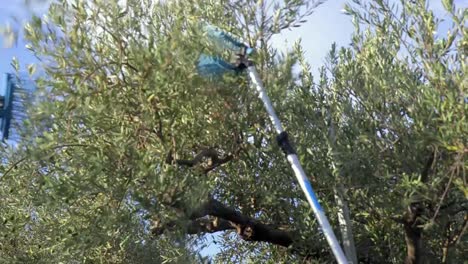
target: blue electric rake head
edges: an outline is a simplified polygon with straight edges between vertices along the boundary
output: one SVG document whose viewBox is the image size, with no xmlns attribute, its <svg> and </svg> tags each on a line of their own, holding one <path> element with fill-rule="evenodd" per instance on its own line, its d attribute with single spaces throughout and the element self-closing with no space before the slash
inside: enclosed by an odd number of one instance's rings
<svg viewBox="0 0 468 264">
<path fill-rule="evenodd" d="M 252 84 L 258 93 L 259 98 L 261 99 L 277 133 L 277 143 L 286 155 L 287 159 L 291 166 L 302 190 L 313 211 L 332 250 L 339 264 L 344 264 L 348 262 L 333 231 L 328 220 L 302 167 L 295 151 L 288 140 L 288 136 L 276 114 L 264 87 L 261 79 L 255 68 L 254 63 L 248 60 L 248 56 L 251 55 L 254 50 L 247 45 L 239 41 L 229 34 L 211 25 L 204 25 L 203 29 L 210 41 L 220 48 L 235 53 L 237 57 L 235 62 L 231 63 L 224 60 L 219 56 L 210 56 L 203 53 L 199 58 L 197 67 L 200 74 L 205 77 L 213 77 L 220 76 L 229 72 L 240 72 L 246 70 Z"/>
<path fill-rule="evenodd" d="M 198 61 L 197 69 L 200 75 L 207 77 L 218 77 L 230 72 L 239 73 L 246 67 L 245 63 L 248 56 L 254 52 L 254 49 L 239 41 L 234 37 L 218 28 L 208 24 L 203 24 L 203 30 L 208 38 L 217 48 L 227 50 L 236 54 L 237 57 L 235 62 L 228 62 L 220 56 L 212 56 L 205 54 L 201 54 Z"/>
</svg>

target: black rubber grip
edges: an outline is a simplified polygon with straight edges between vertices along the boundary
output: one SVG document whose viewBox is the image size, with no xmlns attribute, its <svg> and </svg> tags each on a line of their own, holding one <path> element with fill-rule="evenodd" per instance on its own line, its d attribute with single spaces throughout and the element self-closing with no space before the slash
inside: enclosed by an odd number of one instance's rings
<svg viewBox="0 0 468 264">
<path fill-rule="evenodd" d="M 285 154 L 286 155 L 292 154 L 296 154 L 295 150 L 294 149 L 289 141 L 287 132 L 283 131 L 277 137 L 277 142 L 279 146 Z"/>
</svg>

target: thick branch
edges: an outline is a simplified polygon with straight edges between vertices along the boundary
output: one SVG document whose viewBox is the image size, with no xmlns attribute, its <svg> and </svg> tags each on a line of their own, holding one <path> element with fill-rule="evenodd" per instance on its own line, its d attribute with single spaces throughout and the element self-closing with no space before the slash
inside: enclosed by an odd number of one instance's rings
<svg viewBox="0 0 468 264">
<path fill-rule="evenodd" d="M 425 183 L 427 181 L 432 168 L 433 167 L 436 156 L 436 152 L 434 151 L 432 151 L 427 159 L 424 167 L 421 173 L 421 181 Z"/>
<path fill-rule="evenodd" d="M 178 159 L 174 161 L 171 153 L 170 152 L 166 160 L 167 163 L 172 163 L 173 161 L 178 165 L 190 167 L 194 167 L 204 162 L 205 158 L 208 158 L 209 160 L 205 166 L 203 166 L 203 171 L 206 173 L 232 160 L 234 157 L 233 155 L 229 155 L 222 157 L 216 150 L 212 148 L 208 148 L 203 150 L 192 159 L 188 160 Z"/>
<path fill-rule="evenodd" d="M 186 230 L 187 234 L 193 234 L 212 233 L 229 230 L 234 230 L 237 228 L 231 222 L 215 217 L 207 217 L 194 220 L 189 220 L 186 226 Z M 165 231 L 172 231 L 178 228 L 176 221 L 171 221 L 167 223 L 162 224 L 158 219 L 152 223 L 151 231 L 153 235 L 161 235 Z"/>
<path fill-rule="evenodd" d="M 230 222 L 226 220 L 218 218 L 219 217 L 211 217 L 207 218 L 204 218 L 191 221 L 187 226 L 187 233 L 189 234 L 212 233 L 223 231 L 236 229 L 234 225 Z"/>
<path fill-rule="evenodd" d="M 286 247 L 290 246 L 293 242 L 293 234 L 288 231 L 280 229 L 274 226 L 261 223 L 254 219 L 244 215 L 237 211 L 227 207 L 218 201 L 210 198 L 207 202 L 203 203 L 200 207 L 195 209 L 188 217 L 188 221 L 186 225 L 186 232 L 189 234 L 212 233 L 229 230 L 236 230 L 237 234 L 243 239 L 247 241 L 251 241 L 266 242 Z M 153 221 L 152 232 L 155 235 L 160 235 L 166 230 L 172 230 L 177 227 L 176 221 L 171 221 L 163 224 L 160 220 Z"/>
<path fill-rule="evenodd" d="M 405 264 L 418 264 L 423 263 L 423 248 L 422 233 L 421 220 L 422 208 L 420 204 L 414 203 L 409 206 L 407 214 L 405 216 L 404 231 L 405 229 L 405 237 L 407 249 L 407 254 Z"/>
<path fill-rule="evenodd" d="M 413 202 L 407 209 L 407 211 L 404 217 L 404 223 L 405 237 L 407 249 L 407 254 L 405 262 L 407 264 L 416 264 L 423 263 L 423 261 L 425 250 L 423 244 L 422 236 L 423 230 L 421 226 L 423 223 L 421 219 L 422 214 L 426 208 L 421 202 Z M 436 152 L 434 149 L 430 154 L 421 173 L 421 182 L 427 182 L 435 161 L 436 159 Z"/>
<path fill-rule="evenodd" d="M 287 247 L 292 244 L 293 241 L 291 233 L 287 231 L 278 229 L 270 225 L 261 223 L 256 220 L 246 216 L 235 210 L 225 206 L 220 202 L 214 199 L 210 199 L 191 214 L 190 218 L 194 220 L 206 216 L 213 216 L 230 223 L 230 225 L 234 227 L 239 235 L 246 241 L 258 241 L 271 243 Z M 227 228 L 227 223 L 222 224 Z"/>
</svg>

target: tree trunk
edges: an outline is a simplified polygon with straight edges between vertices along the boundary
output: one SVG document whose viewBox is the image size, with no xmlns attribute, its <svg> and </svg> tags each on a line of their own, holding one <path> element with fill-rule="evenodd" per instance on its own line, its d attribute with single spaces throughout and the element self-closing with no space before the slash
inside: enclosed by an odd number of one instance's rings
<svg viewBox="0 0 468 264">
<path fill-rule="evenodd" d="M 424 263 L 424 253 L 422 234 L 423 230 L 421 226 L 423 222 L 421 218 L 425 210 L 424 204 L 420 202 L 413 202 L 408 206 L 407 211 L 404 217 L 403 221 L 405 233 L 405 238 L 407 249 L 407 256 L 404 264 L 420 264 Z M 428 179 L 432 167 L 435 160 L 435 153 L 433 150 L 429 155 L 421 173 L 421 182 L 426 183 Z M 412 196 L 413 200 L 417 201 L 419 199 L 415 196 Z"/>
<path fill-rule="evenodd" d="M 338 211 L 338 218 L 340 229 L 342 235 L 343 247 L 346 255 L 349 262 L 356 264 L 358 263 L 354 239 L 353 237 L 352 224 L 350 217 L 349 207 L 343 196 L 344 189 L 342 184 L 338 184 L 338 186 L 334 188 L 335 198 L 339 208 Z"/>
<path fill-rule="evenodd" d="M 423 253 L 422 228 L 418 225 L 420 225 L 420 218 L 422 210 L 422 206 L 418 203 L 414 203 L 409 206 L 407 214 L 404 221 L 405 237 L 407 249 L 407 256 L 404 264 L 423 264 Z"/>
<path fill-rule="evenodd" d="M 333 154 L 336 148 L 336 134 L 334 124 L 331 113 L 331 109 L 329 109 L 328 112 L 329 129 L 328 133 L 329 149 L 329 155 L 331 159 L 331 164 L 333 171 L 333 175 L 337 180 L 338 184 L 334 188 L 334 194 L 338 207 L 338 218 L 344 251 L 347 258 L 350 263 L 358 264 L 357 255 L 354 241 L 352 229 L 352 221 L 351 223 L 349 208 L 344 198 L 344 189 L 343 184 L 339 182 L 343 176 L 337 167 L 335 163 L 335 157 Z"/>
</svg>

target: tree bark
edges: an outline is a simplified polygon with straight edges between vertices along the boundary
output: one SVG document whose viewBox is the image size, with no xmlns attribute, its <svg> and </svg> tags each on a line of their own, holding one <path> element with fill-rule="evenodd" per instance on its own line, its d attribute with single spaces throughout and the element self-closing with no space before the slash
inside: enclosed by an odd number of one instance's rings
<svg viewBox="0 0 468 264">
<path fill-rule="evenodd" d="M 328 112 L 329 129 L 328 131 L 329 151 L 329 155 L 331 158 L 331 165 L 333 169 L 333 173 L 335 178 L 337 178 L 338 182 L 337 186 L 334 186 L 334 194 L 338 207 L 338 219 L 342 238 L 343 248 L 348 261 L 352 263 L 357 264 L 357 255 L 352 228 L 352 223 L 351 219 L 348 205 L 344 197 L 344 188 L 342 183 L 340 183 L 340 179 L 343 175 L 342 174 L 337 167 L 335 163 L 336 157 L 332 154 L 336 149 L 336 133 L 333 119 L 331 109 L 329 109 Z"/>
<path fill-rule="evenodd" d="M 407 214 L 404 221 L 405 238 L 406 242 L 407 250 L 407 256 L 404 264 L 423 264 L 423 252 L 422 229 L 420 226 L 420 217 L 422 212 L 422 208 L 419 204 L 415 203 L 409 206 Z"/>
<path fill-rule="evenodd" d="M 235 229 L 235 225 L 232 223 L 223 219 L 216 217 L 209 217 L 207 218 L 194 220 L 190 222 L 187 226 L 187 233 L 190 234 L 213 233 L 222 231 L 231 230 Z"/>
<path fill-rule="evenodd" d="M 407 211 L 404 218 L 404 222 L 405 238 L 407 249 L 407 256 L 404 264 L 420 264 L 424 263 L 424 250 L 423 245 L 422 234 L 423 230 L 421 226 L 423 223 L 421 217 L 425 211 L 425 207 L 423 203 L 419 202 L 413 202 L 408 206 Z M 421 173 L 421 181 L 425 183 L 428 179 L 432 167 L 435 160 L 435 153 L 433 150 L 429 155 L 429 156 Z"/>
<path fill-rule="evenodd" d="M 342 237 L 343 243 L 343 247 L 348 260 L 349 261 L 356 264 L 358 263 L 357 258 L 356 250 L 352 228 L 352 224 L 350 216 L 349 208 L 343 196 L 344 189 L 342 184 L 338 184 L 334 189 L 335 195 L 335 199 L 337 203 L 338 207 L 338 221 L 340 226 L 340 230 Z"/>
<path fill-rule="evenodd" d="M 235 228 L 237 233 L 241 236 L 241 238 L 247 241 L 251 241 L 266 242 L 286 247 L 290 246 L 293 242 L 293 235 L 288 231 L 279 229 L 272 225 L 262 223 L 252 218 L 243 215 L 239 212 L 233 209 L 227 207 L 217 200 L 210 198 L 207 202 L 193 212 L 190 217 L 192 220 L 199 221 L 198 219 L 206 216 L 210 216 L 218 218 L 218 223 L 222 223 L 223 228 L 206 229 L 199 229 L 201 232 L 202 230 L 209 231 L 221 231 Z M 225 224 L 227 220 L 231 224 L 229 225 Z"/>
<path fill-rule="evenodd" d="M 189 167 L 194 167 L 203 163 L 205 158 L 209 160 L 202 168 L 203 172 L 207 173 L 224 164 L 234 159 L 234 155 L 230 154 L 222 158 L 218 151 L 213 148 L 206 148 L 196 155 L 193 159 L 189 160 L 178 159 L 174 160 L 172 152 L 170 152 L 166 158 L 166 163 L 170 164 L 174 162 L 178 165 Z"/>
<path fill-rule="evenodd" d="M 191 234 L 212 233 L 230 230 L 235 230 L 240 237 L 246 241 L 250 241 L 265 242 L 285 247 L 292 245 L 294 236 L 293 232 L 279 228 L 277 226 L 262 223 L 254 219 L 244 215 L 233 209 L 225 206 L 220 202 L 210 197 L 207 202 L 203 203 L 200 207 L 194 209 L 187 217 L 186 230 L 187 234 Z M 166 230 L 172 230 L 178 227 L 176 221 L 171 221 L 163 224 L 160 220 L 153 221 L 151 231 L 153 235 L 160 235 Z"/>
</svg>

